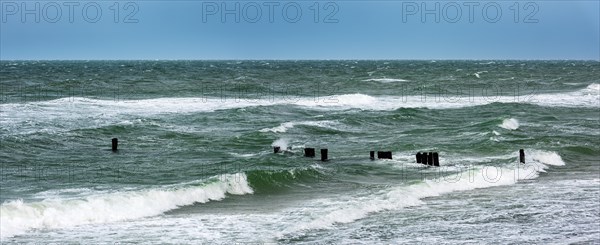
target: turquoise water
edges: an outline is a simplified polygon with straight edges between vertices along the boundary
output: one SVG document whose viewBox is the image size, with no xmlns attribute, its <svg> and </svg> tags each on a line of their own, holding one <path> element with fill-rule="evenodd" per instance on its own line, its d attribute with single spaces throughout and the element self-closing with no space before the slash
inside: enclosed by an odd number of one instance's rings
<svg viewBox="0 0 600 245">
<path fill-rule="evenodd" d="M 85 242 L 98 244 L 120 242 L 161 243 L 467 243 L 600 243 L 600 63 L 581 61 L 131 61 L 1 61 L 0 65 L 1 97 L 0 237 L 3 243 Z M 416 164 L 414 154 L 432 151 L 440 152 L 440 169 Z M 370 150 L 393 151 L 393 160 L 369 160 Z M 317 148 L 317 158 L 303 158 L 303 147 Z M 320 148 L 329 149 L 329 162 L 318 161 Z M 518 164 L 518 149 L 526 149 L 526 164 Z M 119 152 L 110 152 L 111 139 L 119 137 Z M 289 150 L 273 155 L 273 145 Z"/>
</svg>

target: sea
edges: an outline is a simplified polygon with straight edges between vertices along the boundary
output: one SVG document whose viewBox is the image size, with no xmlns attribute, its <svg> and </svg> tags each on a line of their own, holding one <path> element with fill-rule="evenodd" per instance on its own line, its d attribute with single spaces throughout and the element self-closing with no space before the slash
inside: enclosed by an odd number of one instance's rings
<svg viewBox="0 0 600 245">
<path fill-rule="evenodd" d="M 106 61 L 5 61 L 0 61 L 0 240 L 2 244 L 600 244 L 600 61 L 444 60 L 344 60 Z M 439 168 L 416 162 L 416 153 L 438 152 Z M 370 151 L 392 151 L 392 159 L 370 159 Z M 304 148 L 315 148 L 315 157 L 305 157 Z M 118 138 L 118 151 L 111 150 L 112 138 Z M 522 164 L 518 153 L 522 148 L 526 156 Z M 322 159 L 321 149 L 327 149 L 327 159 Z"/>
</svg>

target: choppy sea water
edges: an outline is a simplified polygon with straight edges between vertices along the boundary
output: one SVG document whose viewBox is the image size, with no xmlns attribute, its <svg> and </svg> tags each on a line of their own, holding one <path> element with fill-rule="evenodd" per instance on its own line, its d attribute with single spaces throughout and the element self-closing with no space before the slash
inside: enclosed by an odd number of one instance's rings
<svg viewBox="0 0 600 245">
<path fill-rule="evenodd" d="M 124 243 L 345 243 L 405 244 L 409 243 L 600 243 L 600 63 L 589 61 L 165 61 L 1 61 L 0 66 L 0 238 L 3 243 L 64 243 L 81 242 L 93 244 Z M 441 168 L 429 167 L 415 162 L 416 152 L 439 152 Z M 393 160 L 369 160 L 371 150 L 393 151 Z M 304 147 L 317 148 L 317 158 L 303 157 Z M 321 148 L 329 149 L 329 161 L 321 162 L 318 155 Z M 110 151 L 111 139 L 119 137 L 119 152 Z M 518 149 L 525 149 L 526 164 L 518 163 Z M 287 151 L 274 155 L 272 146 L 279 146 Z"/>
</svg>

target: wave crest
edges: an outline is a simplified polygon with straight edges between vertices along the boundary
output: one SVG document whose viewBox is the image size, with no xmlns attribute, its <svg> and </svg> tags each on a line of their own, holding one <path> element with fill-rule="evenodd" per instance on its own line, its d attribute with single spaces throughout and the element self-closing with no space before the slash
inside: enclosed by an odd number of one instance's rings
<svg viewBox="0 0 600 245">
<path fill-rule="evenodd" d="M 518 129 L 520 125 L 518 120 L 513 118 L 508 118 L 510 119 L 504 119 L 502 123 L 503 124 L 498 125 L 499 127 L 510 130 L 514 130 Z"/>
<path fill-rule="evenodd" d="M 200 184 L 188 184 L 184 186 L 176 186 L 144 190 L 108 193 L 93 195 L 83 198 L 72 199 L 62 198 L 47 199 L 37 202 L 27 203 L 20 200 L 14 200 L 3 203 L 0 207 L 1 214 L 0 221 L 0 238 L 9 237 L 23 233 L 31 229 L 58 228 L 68 227 L 85 224 L 111 222 L 134 219 L 158 215 L 167 211 L 196 203 L 204 203 L 225 198 L 227 194 L 240 195 L 251 194 L 255 191 L 249 186 L 245 173 L 225 175 L 211 178 L 211 182 Z"/>
</svg>

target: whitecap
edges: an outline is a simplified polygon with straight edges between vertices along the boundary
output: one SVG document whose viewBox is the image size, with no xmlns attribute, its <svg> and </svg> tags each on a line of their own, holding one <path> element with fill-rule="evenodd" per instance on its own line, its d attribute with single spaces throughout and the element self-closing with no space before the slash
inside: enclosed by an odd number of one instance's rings
<svg viewBox="0 0 600 245">
<path fill-rule="evenodd" d="M 503 124 L 497 125 L 502 128 L 510 130 L 514 130 L 518 129 L 520 125 L 518 120 L 513 118 L 508 118 L 510 119 L 504 119 L 502 123 Z"/>
</svg>

